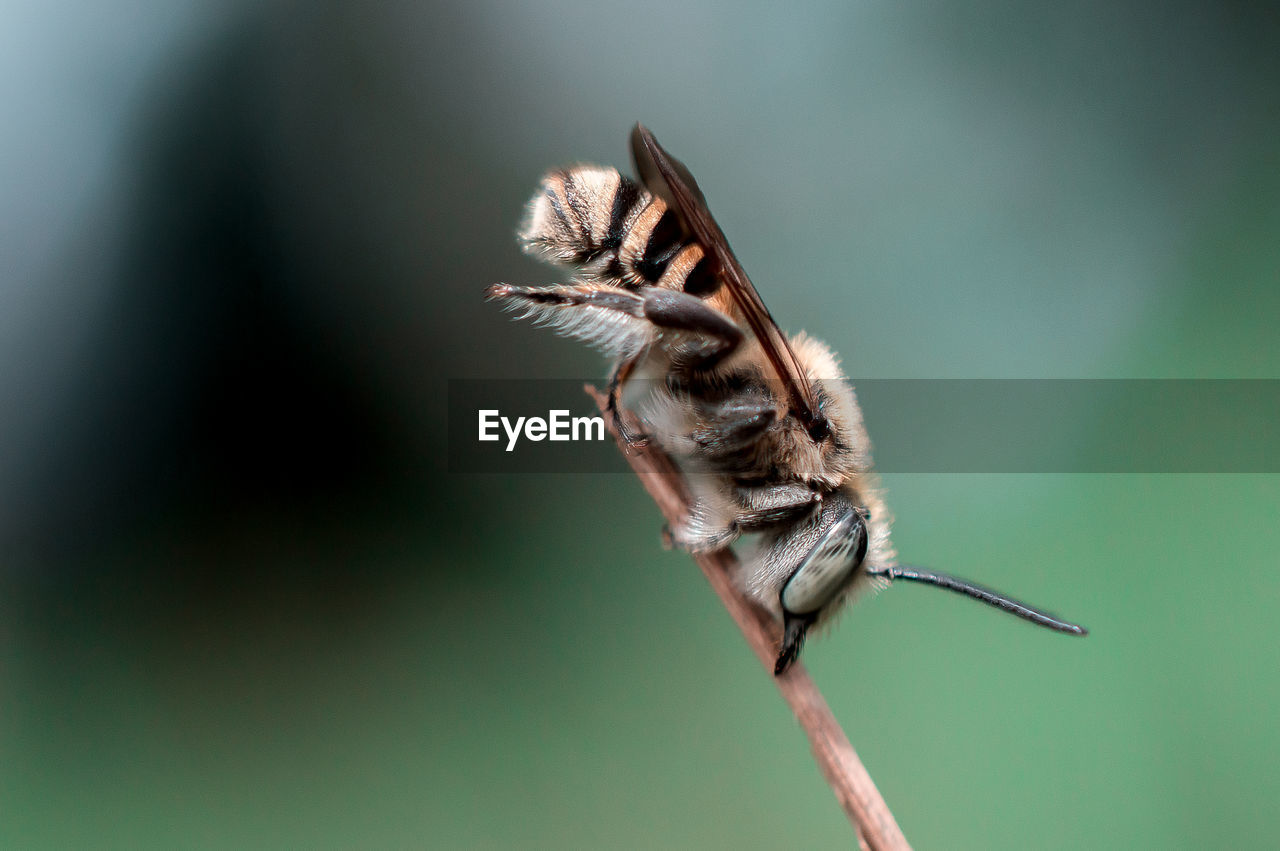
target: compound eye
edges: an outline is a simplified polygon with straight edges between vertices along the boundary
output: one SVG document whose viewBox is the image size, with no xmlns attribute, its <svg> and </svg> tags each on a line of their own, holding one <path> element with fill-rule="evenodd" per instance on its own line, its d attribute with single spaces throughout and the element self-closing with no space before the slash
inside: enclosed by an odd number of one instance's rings
<svg viewBox="0 0 1280 851">
<path fill-rule="evenodd" d="M 866 529 L 862 523 L 854 521 L 855 511 L 849 510 L 838 522 L 834 523 L 785 584 L 779 597 L 784 611 L 797 615 L 815 614 L 829 603 L 852 579 L 865 556 L 867 545 Z"/>
</svg>

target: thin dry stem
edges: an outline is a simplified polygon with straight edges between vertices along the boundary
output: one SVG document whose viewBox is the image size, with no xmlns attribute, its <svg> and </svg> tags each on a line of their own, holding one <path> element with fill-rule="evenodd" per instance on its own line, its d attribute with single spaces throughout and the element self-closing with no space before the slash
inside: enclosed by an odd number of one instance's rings
<svg viewBox="0 0 1280 851">
<path fill-rule="evenodd" d="M 871 778 L 829 708 L 823 696 L 802 665 L 797 661 L 784 674 L 773 679 L 808 737 L 818 765 L 857 832 L 860 847 L 873 851 L 897 851 L 910 847 Z M 732 579 L 738 560 L 729 549 L 693 557 L 763 665 L 771 674 L 781 640 L 781 628 L 772 618 L 740 593 Z M 652 443 L 641 447 L 628 447 L 620 443 L 624 456 L 670 525 L 674 526 L 686 518 L 690 505 L 684 478 L 669 457 Z M 616 426 L 607 409 L 605 395 L 589 385 L 585 389 L 598 406 L 611 433 L 617 438 Z"/>
</svg>

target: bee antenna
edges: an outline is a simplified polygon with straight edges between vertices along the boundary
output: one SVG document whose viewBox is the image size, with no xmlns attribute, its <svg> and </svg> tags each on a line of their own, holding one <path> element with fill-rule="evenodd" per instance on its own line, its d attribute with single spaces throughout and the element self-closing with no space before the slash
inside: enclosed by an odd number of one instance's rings
<svg viewBox="0 0 1280 851">
<path fill-rule="evenodd" d="M 1025 604 L 980 585 L 952 576 L 909 565 L 899 565 L 882 568 L 867 569 L 867 575 L 882 576 L 892 581 L 903 580 L 918 582 L 942 588 L 971 597 L 1038 625 L 1060 632 L 1077 635 L 1086 635 L 1088 631 L 1082 626 L 1068 622 L 1048 613 Z"/>
</svg>

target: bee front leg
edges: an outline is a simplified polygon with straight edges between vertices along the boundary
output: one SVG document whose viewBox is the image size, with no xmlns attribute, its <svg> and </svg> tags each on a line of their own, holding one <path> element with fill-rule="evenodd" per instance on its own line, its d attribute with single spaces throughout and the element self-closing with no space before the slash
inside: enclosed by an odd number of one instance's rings
<svg viewBox="0 0 1280 851">
<path fill-rule="evenodd" d="M 699 480 L 696 476 L 690 483 L 697 494 L 687 516 L 678 524 L 663 529 L 664 543 L 694 554 L 706 553 L 729 546 L 740 536 L 741 531 L 735 520 L 737 509 L 733 499 L 718 483 Z"/>
<path fill-rule="evenodd" d="M 673 527 L 669 524 L 664 524 L 661 533 L 663 546 L 668 549 L 674 547 L 695 555 L 707 553 L 727 547 L 734 543 L 740 535 L 740 530 L 734 525 L 716 528 L 703 525 L 699 519 L 691 518 L 689 522 Z"/>
<path fill-rule="evenodd" d="M 664 543 L 695 553 L 703 553 L 730 545 L 741 535 L 799 521 L 822 504 L 822 495 L 806 486 L 794 483 L 784 483 L 775 485 L 739 487 L 730 495 L 723 492 L 711 492 L 696 501 L 686 521 L 675 528 L 664 528 Z"/>
<path fill-rule="evenodd" d="M 750 532 L 800 521 L 822 504 L 822 494 L 805 485 L 797 483 L 782 483 L 762 486 L 739 486 L 735 492 L 741 509 L 733 521 L 742 532 Z"/>
</svg>

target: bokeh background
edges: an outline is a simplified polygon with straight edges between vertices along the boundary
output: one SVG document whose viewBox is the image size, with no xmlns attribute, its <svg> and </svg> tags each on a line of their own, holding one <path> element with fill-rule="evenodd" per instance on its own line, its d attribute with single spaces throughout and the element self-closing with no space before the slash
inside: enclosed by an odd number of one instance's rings
<svg viewBox="0 0 1280 851">
<path fill-rule="evenodd" d="M 724 228 L 782 324 L 828 339 L 854 375 L 872 378 L 1280 378 L 1280 27 L 1267 3 L 857 4 L 282 2 L 54 2 L 0 7 L 0 210 L 0 845 L 8 847 L 841 847 L 852 837 L 789 714 L 688 558 L 658 548 L 658 514 L 628 476 L 448 475 L 444 421 L 446 379 L 600 375 L 604 365 L 583 348 L 508 321 L 479 297 L 491 281 L 550 282 L 555 274 L 518 253 L 512 234 L 544 169 L 577 160 L 627 165 L 627 130 L 641 119 L 696 172 Z M 928 590 L 901 587 L 862 603 L 805 657 L 910 839 L 920 848 L 1269 848 L 1276 832 L 1280 475 L 1063 475 L 887 475 L 899 549 L 910 560 L 973 577 L 1081 620 L 1094 634 L 1069 641 Z"/>
</svg>

